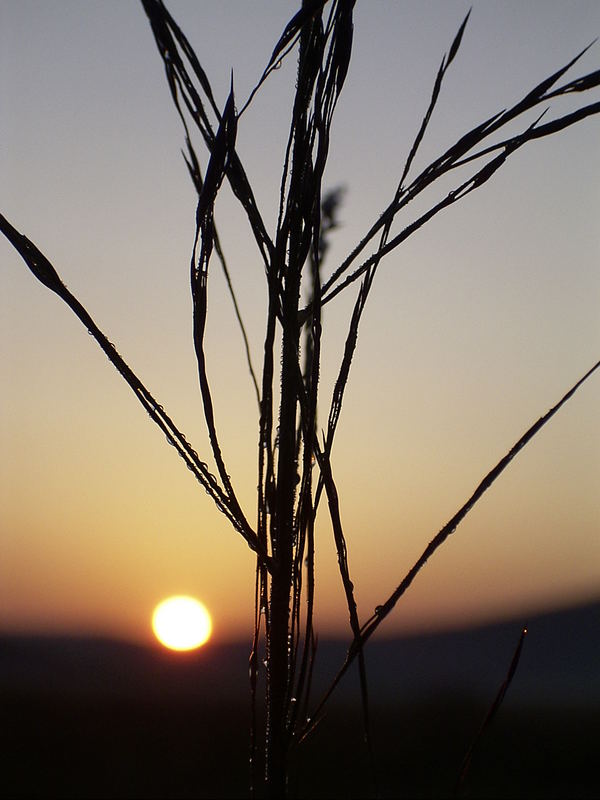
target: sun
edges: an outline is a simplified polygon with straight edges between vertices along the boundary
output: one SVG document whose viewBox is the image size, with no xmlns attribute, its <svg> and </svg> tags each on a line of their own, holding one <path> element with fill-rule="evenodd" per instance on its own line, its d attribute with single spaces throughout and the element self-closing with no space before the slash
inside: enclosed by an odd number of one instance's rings
<svg viewBox="0 0 600 800">
<path fill-rule="evenodd" d="M 179 595 L 169 597 L 160 602 L 154 610 L 152 618 L 152 627 L 155 635 L 160 643 L 170 649 L 178 651 L 187 651 L 195 649 L 206 643 L 211 636 L 212 628 L 212 622 L 209 612 L 201 602 L 190 596 Z"/>
</svg>

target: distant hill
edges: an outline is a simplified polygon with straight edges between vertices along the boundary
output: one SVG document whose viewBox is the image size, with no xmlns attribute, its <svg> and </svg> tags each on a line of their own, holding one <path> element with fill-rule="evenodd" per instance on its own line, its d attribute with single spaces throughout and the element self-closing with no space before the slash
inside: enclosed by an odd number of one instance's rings
<svg viewBox="0 0 600 800">
<path fill-rule="evenodd" d="M 236 798 L 248 796 L 248 735 L 250 723 L 247 643 L 207 647 L 185 656 L 108 640 L 56 637 L 0 636 L 0 797 L 121 798 Z M 378 769 L 379 798 L 451 798 L 460 765 L 506 673 L 520 632 L 521 620 L 450 632 L 370 642 L 366 650 L 371 704 L 371 725 Z M 600 602 L 596 603 L 532 617 L 519 668 L 499 714 L 477 749 L 461 796 L 481 798 L 595 798 L 600 796 L 596 749 L 600 736 Z M 347 798 L 376 796 L 363 737 L 356 674 L 347 674 L 314 736 L 298 749 L 292 776 L 292 796 L 312 798 Z M 344 658 L 345 644 L 332 641 L 319 643 L 314 698 L 324 688 Z"/>
<path fill-rule="evenodd" d="M 248 697 L 248 643 L 208 646 L 191 654 L 171 654 L 160 648 L 148 648 L 111 640 L 89 638 L 0 636 L 0 690 L 106 694 L 111 695 L 193 697 L 241 701 Z M 449 691 L 479 698 L 492 698 L 507 670 L 523 623 L 521 619 L 467 629 L 392 639 L 372 639 L 365 648 L 372 702 L 389 705 Z M 511 700 L 527 704 L 563 705 L 600 703 L 600 602 L 539 615 L 527 620 L 528 633 L 517 673 L 510 689 Z M 321 641 L 318 648 L 315 690 L 322 689 L 345 658 L 346 642 Z M 334 696 L 341 702 L 356 696 L 357 682 L 350 672 Z"/>
<path fill-rule="evenodd" d="M 425 697 L 450 691 L 479 698 L 492 698 L 505 677 L 523 625 L 527 625 L 528 630 L 518 668 L 510 688 L 510 701 L 526 705 L 600 705 L 600 601 L 582 606 L 536 615 L 527 620 L 517 620 L 479 626 L 463 630 L 369 642 L 365 649 L 371 696 L 374 703 L 402 702 L 408 697 Z M 330 645 L 324 645 L 322 654 L 327 662 L 334 660 L 329 654 Z"/>
</svg>

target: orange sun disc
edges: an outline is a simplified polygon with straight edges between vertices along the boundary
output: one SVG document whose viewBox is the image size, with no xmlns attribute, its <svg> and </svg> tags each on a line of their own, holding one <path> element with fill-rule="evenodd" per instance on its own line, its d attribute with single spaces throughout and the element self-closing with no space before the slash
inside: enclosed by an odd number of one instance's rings
<svg viewBox="0 0 600 800">
<path fill-rule="evenodd" d="M 170 649 L 178 651 L 186 651 L 195 649 L 201 646 L 210 638 L 212 630 L 212 622 L 209 612 L 203 604 L 194 598 L 189 596 L 180 595 L 167 598 L 157 605 L 152 616 L 152 627 L 155 635 L 160 643 Z"/>
</svg>

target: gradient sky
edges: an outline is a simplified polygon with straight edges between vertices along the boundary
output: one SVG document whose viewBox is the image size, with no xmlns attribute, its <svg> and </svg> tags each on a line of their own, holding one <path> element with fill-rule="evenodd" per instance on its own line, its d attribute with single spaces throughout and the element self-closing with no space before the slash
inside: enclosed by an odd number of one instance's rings
<svg viewBox="0 0 600 800">
<path fill-rule="evenodd" d="M 551 139 L 524 147 L 486 186 L 437 218 L 383 263 L 366 313 L 333 456 L 361 618 L 386 598 L 434 535 L 505 452 L 600 356 L 599 121 L 596 117 Z M 146 641 L 153 605 L 169 593 L 191 593 L 201 598 L 213 613 L 216 639 L 250 635 L 255 561 L 144 414 L 128 388 L 69 309 L 31 276 L 4 238 L 0 243 L 0 527 L 0 630 L 101 633 Z M 1 0 L 0 7 L 0 163 L 2 212 L 50 258 L 65 282 L 207 461 L 208 457 L 192 342 L 188 275 L 196 201 L 180 152 L 184 140 L 146 18 L 139 2 Z M 454 625 L 598 597 L 600 573 L 600 427 L 600 376 L 594 376 L 510 467 L 426 568 L 380 633 Z M 326 185 L 347 188 L 328 268 L 335 266 L 388 203 L 426 106 L 439 64 L 469 6 L 448 2 L 359 2 L 356 12 L 354 58 L 338 109 Z M 600 34 L 600 4 L 591 2 L 476 2 L 416 167 L 423 166 L 470 127 L 515 101 Z M 207 2 L 172 0 L 167 4 L 195 48 L 223 105 L 232 71 L 241 108 L 297 3 L 279 0 Z M 223 448 L 232 478 L 250 519 L 255 517 L 257 410 L 233 314 L 215 263 L 210 291 L 207 355 Z M 279 177 L 294 80 L 294 56 L 269 81 L 239 125 L 238 148 L 269 228 L 274 228 Z M 242 217 L 226 189 L 216 215 L 251 339 L 255 362 L 260 363 L 266 297 L 263 270 Z M 322 633 L 345 632 L 347 619 L 330 533 L 322 523 L 318 541 L 318 627 Z M 354 293 L 326 307 L 321 419 L 325 416 Z M 568 76 L 589 72 L 600 64 L 597 44 Z"/>
</svg>

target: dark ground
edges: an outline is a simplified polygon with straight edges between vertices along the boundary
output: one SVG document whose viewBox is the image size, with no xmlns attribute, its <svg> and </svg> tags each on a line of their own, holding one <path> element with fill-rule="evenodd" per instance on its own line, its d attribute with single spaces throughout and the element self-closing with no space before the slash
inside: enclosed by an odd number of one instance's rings
<svg viewBox="0 0 600 800">
<path fill-rule="evenodd" d="M 248 797 L 248 748 L 247 645 L 212 647 L 183 657 L 115 642 L 79 639 L 28 638 L 0 636 L 0 795 L 7 797 L 122 798 Z M 530 630 L 516 677 L 497 716 L 475 752 L 470 773 L 459 795 L 466 798 L 599 798 L 598 747 L 600 740 L 600 607 L 599 603 L 530 620 Z M 371 643 L 367 652 L 372 701 L 372 723 L 380 797 L 451 797 L 462 759 L 506 673 L 519 633 L 520 621 L 449 634 Z M 376 797 L 362 736 L 354 676 L 350 676 L 314 737 L 298 750 L 291 781 L 292 796 L 319 798 Z M 333 642 L 320 644 L 322 686 L 344 655 L 343 645 Z"/>
</svg>

